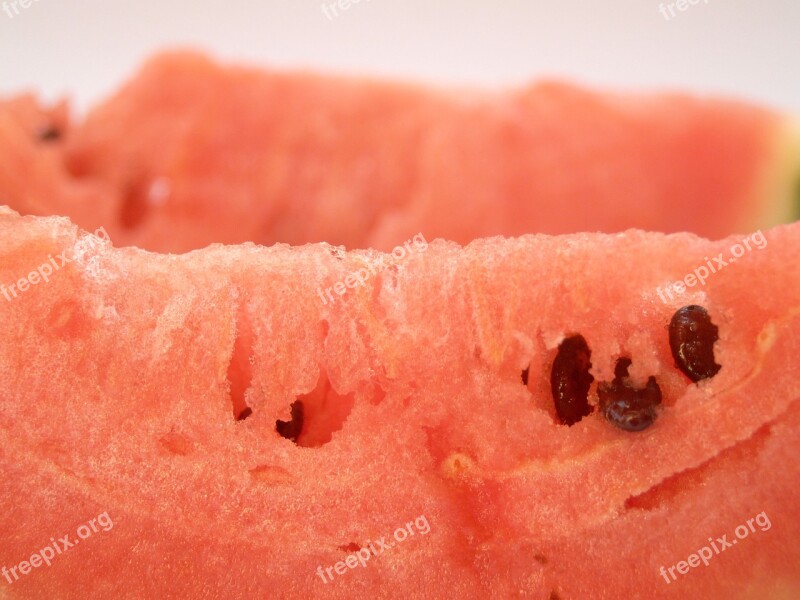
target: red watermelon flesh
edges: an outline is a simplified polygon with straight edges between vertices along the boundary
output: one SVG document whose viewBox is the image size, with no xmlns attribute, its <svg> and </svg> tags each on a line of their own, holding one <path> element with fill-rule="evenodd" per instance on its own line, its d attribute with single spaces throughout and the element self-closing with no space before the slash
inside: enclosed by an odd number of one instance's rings
<svg viewBox="0 0 800 600">
<path fill-rule="evenodd" d="M 108 185 L 96 180 L 78 180 L 70 175 L 64 163 L 63 141 L 71 135 L 73 126 L 69 118 L 67 103 L 62 102 L 53 107 L 43 107 L 33 95 L 29 94 L 0 102 L 0 204 L 8 205 L 23 214 L 48 215 L 93 215 L 92 219 L 114 224 L 117 220 L 115 208 L 109 200 L 118 194 Z"/>
<path fill-rule="evenodd" d="M 388 250 L 418 232 L 463 243 L 490 235 L 519 235 L 532 232 L 619 231 L 633 227 L 657 231 L 691 231 L 712 239 L 795 219 L 797 199 L 792 197 L 800 172 L 799 136 L 786 116 L 742 103 L 674 94 L 633 95 L 591 91 L 565 83 L 545 82 L 510 91 L 440 90 L 371 80 L 221 66 L 196 53 L 168 53 L 154 58 L 118 93 L 65 130 L 61 142 L 41 144 L 26 120 L 15 125 L 6 113 L 0 163 L 0 199 L 24 214 L 67 215 L 90 232 L 103 225 L 118 244 L 181 253 L 213 243 L 329 243 Z M 36 186 L 28 187 L 30 170 L 36 170 Z"/>
<path fill-rule="evenodd" d="M 370 250 L 342 253 L 323 243 L 301 247 L 216 246 L 176 257 L 97 243 L 62 218 L 21 217 L 6 208 L 0 215 L 0 282 L 12 283 L 64 251 L 74 258 L 49 279 L 0 304 L 0 469 L 0 565 L 12 566 L 103 512 L 113 519 L 112 526 L 2 589 L 6 598 L 671 598 L 796 598 L 800 592 L 799 497 L 800 383 L 794 359 L 800 351 L 800 268 L 800 224 L 770 229 L 764 249 L 754 249 L 673 301 L 662 302 L 657 292 L 741 241 L 738 236 L 714 243 L 688 234 L 628 233 L 483 239 L 464 247 L 444 240 L 416 246 L 400 261 Z M 594 399 L 598 383 L 611 380 L 617 358 L 628 355 L 634 382 L 654 375 L 664 394 L 658 419 L 642 433 L 622 432 L 596 412 L 570 427 L 557 422 L 549 391 L 551 366 L 561 339 L 581 333 L 591 348 Z M 714 350 L 720 372 L 694 385 L 677 369 L 669 349 L 667 325 L 676 309 L 691 302 L 705 307 L 720 330 Z M 763 513 L 771 523 L 669 584 L 658 573 Z M 317 574 L 422 517 L 429 527 L 324 583 Z M 389 265 L 327 304 L 318 293 L 381 257 Z M 296 443 L 277 434 L 277 421 L 291 422 L 291 406 L 300 399 L 306 412 Z M 527 387 L 519 378 L 529 367 Z"/>
</svg>

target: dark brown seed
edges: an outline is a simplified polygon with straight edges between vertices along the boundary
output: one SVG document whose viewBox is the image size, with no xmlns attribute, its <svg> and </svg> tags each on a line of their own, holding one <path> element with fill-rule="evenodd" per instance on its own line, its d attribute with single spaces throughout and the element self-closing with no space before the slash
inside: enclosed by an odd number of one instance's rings
<svg viewBox="0 0 800 600">
<path fill-rule="evenodd" d="M 712 321 L 707 311 L 704 307 L 696 305 L 688 305 L 675 312 L 669 324 L 669 339 L 671 351 L 677 367 L 694 382 L 714 376 L 722 367 L 715 362 L 713 347 L 718 338 L 718 328 Z"/>
<path fill-rule="evenodd" d="M 528 382 L 529 372 L 529 367 L 522 371 L 521 377 L 523 385 L 527 386 Z"/>
<path fill-rule="evenodd" d="M 551 390 L 555 405 L 556 411 L 562 423 L 572 426 L 593 411 L 588 401 L 588 394 L 590 386 L 594 379 L 590 372 L 591 364 L 590 360 L 591 352 L 584 338 L 580 334 L 565 339 L 560 345 L 551 370 Z"/>
<path fill-rule="evenodd" d="M 61 134 L 60 130 L 56 127 L 52 125 L 42 127 L 37 133 L 37 136 L 40 141 L 47 142 L 52 142 L 57 141 L 61 138 Z"/>
<path fill-rule="evenodd" d="M 301 401 L 297 400 L 291 406 L 291 421 L 276 420 L 276 430 L 281 436 L 296 443 L 303 429 L 304 413 L 304 407 Z"/>
<path fill-rule="evenodd" d="M 640 389 L 633 388 L 627 380 L 629 367 L 631 363 L 630 358 L 620 358 L 617 362 L 615 369 L 615 379 L 609 383 L 601 383 L 598 387 L 599 408 L 602 415 L 609 421 L 621 429 L 628 431 L 640 431 L 652 425 L 657 416 L 656 407 L 661 403 L 662 397 L 661 391 L 654 377 L 650 377 L 645 387 Z"/>
</svg>

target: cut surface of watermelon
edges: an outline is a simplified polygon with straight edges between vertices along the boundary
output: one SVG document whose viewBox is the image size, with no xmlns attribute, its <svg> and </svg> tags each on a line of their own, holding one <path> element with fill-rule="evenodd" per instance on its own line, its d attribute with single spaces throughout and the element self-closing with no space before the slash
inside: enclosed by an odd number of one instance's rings
<svg viewBox="0 0 800 600">
<path fill-rule="evenodd" d="M 0 208 L 0 283 L 19 282 L 62 253 L 72 260 L 10 301 L 0 296 L 0 464 L 0 566 L 17 566 L 48 543 L 106 513 L 114 526 L 96 533 L 10 584 L 0 579 L 3 598 L 563 598 L 796 598 L 800 593 L 800 488 L 800 381 L 794 359 L 800 352 L 800 224 L 763 231 L 765 242 L 665 303 L 657 291 L 684 278 L 711 257 L 728 257 L 742 235 L 713 242 L 689 234 L 627 233 L 480 239 L 464 246 L 436 239 L 395 261 L 373 250 L 342 252 L 328 245 L 215 246 L 178 256 L 114 247 L 61 218 L 24 217 Z M 591 352 L 591 412 L 570 427 L 559 422 L 550 390 L 551 368 L 563 339 L 581 334 Z M 674 312 L 687 305 L 704 306 L 719 331 L 713 351 L 720 371 L 694 384 L 674 363 L 668 327 Z M 638 433 L 618 429 L 596 409 L 598 385 L 614 380 L 619 359 L 630 358 L 629 385 L 641 388 L 653 376 L 663 395 L 653 424 Z M 388 264 L 332 303 L 322 302 L 318 293 L 377 261 Z M 681 563 L 721 536 L 739 542 L 683 573 Z"/>
<path fill-rule="evenodd" d="M 43 111 L 30 96 L 0 104 L 0 200 L 24 214 L 69 216 L 88 231 L 104 226 L 119 246 L 131 245 L 162 252 L 184 252 L 216 243 L 300 244 L 323 241 L 346 247 L 388 249 L 418 232 L 463 243 L 485 236 L 586 231 L 616 232 L 631 228 L 668 232 L 689 231 L 714 239 L 796 219 L 800 189 L 800 133 L 789 117 L 742 103 L 677 94 L 613 94 L 550 81 L 504 92 L 439 90 L 388 82 L 222 66 L 199 54 L 176 52 L 155 57 L 115 95 L 92 110 L 84 121 L 67 122 L 62 106 Z"/>
</svg>

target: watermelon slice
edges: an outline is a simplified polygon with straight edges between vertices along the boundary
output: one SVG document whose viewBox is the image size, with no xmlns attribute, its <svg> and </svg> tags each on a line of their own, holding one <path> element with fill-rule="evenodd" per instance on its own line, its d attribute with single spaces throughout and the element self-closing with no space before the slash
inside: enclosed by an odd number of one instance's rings
<svg viewBox="0 0 800 600">
<path fill-rule="evenodd" d="M 328 245 L 211 247 L 180 256 L 117 248 L 59 218 L 24 217 L 0 208 L 0 282 L 20 282 L 60 255 L 70 261 L 8 301 L 0 296 L 0 516 L 2 598 L 560 598 L 791 599 L 800 597 L 800 464 L 800 379 L 793 361 L 800 353 L 800 223 L 765 231 L 762 243 L 739 255 L 740 235 L 714 243 L 690 234 L 627 233 L 481 239 L 468 245 L 419 239 L 402 253 L 344 252 Z M 550 386 L 566 339 L 582 336 L 590 356 L 589 412 L 568 426 L 561 421 Z M 598 404 L 619 401 L 618 390 L 639 396 L 652 377 L 660 392 L 654 420 L 639 432 L 622 429 Z M 727 260 L 703 284 L 659 294 L 715 257 Z M 700 331 L 715 342 L 712 349 L 685 327 L 702 321 L 703 311 L 679 311 L 686 306 L 702 306 L 710 321 Z M 702 352 L 711 352 L 719 369 L 683 371 Z M 46 564 L 30 565 L 62 536 L 71 543 Z M 322 301 L 318 291 L 349 281 L 335 303 Z M 672 356 L 686 341 L 701 346 Z"/>
<path fill-rule="evenodd" d="M 391 83 L 221 66 L 198 54 L 170 53 L 154 58 L 119 93 L 93 110 L 83 123 L 60 125 L 61 140 L 40 139 L 49 117 L 30 108 L 0 107 L 0 200 L 24 214 L 67 215 L 90 232 L 103 225 L 118 244 L 181 253 L 213 243 L 329 243 L 388 250 L 418 232 L 463 243 L 479 237 L 537 232 L 620 231 L 633 227 L 664 232 L 691 231 L 712 238 L 759 229 L 797 218 L 800 188 L 800 136 L 789 117 L 737 102 L 677 95 L 622 95 L 591 91 L 552 81 L 501 93 L 431 89 Z"/>
</svg>

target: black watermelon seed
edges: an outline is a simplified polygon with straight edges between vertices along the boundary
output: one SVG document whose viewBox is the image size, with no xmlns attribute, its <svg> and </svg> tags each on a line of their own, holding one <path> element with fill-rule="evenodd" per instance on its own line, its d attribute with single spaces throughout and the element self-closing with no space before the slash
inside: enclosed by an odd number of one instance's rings
<svg viewBox="0 0 800 600">
<path fill-rule="evenodd" d="M 303 429 L 304 413 L 304 407 L 301 401 L 297 400 L 291 406 L 291 421 L 276 420 L 276 431 L 283 437 L 296 443 Z"/>
<path fill-rule="evenodd" d="M 646 386 L 640 389 L 634 388 L 626 381 L 631 360 L 627 358 L 620 358 L 617 362 L 615 369 L 615 379 L 610 383 L 601 383 L 598 387 L 598 393 L 600 412 L 609 421 L 621 429 L 634 432 L 643 430 L 652 425 L 657 416 L 656 408 L 661 402 L 663 396 L 654 376 L 649 377 Z"/>
<path fill-rule="evenodd" d="M 529 367 L 522 371 L 521 377 L 523 385 L 527 386 L 528 382 L 529 372 Z"/>
<path fill-rule="evenodd" d="M 551 390 L 557 414 L 562 422 L 567 425 L 573 425 L 592 412 L 592 408 L 588 401 L 588 394 L 590 386 L 594 379 L 590 372 L 591 364 L 590 360 L 591 352 L 584 338 L 580 335 L 574 335 L 564 340 L 560 345 L 551 370 Z"/>
<path fill-rule="evenodd" d="M 722 367 L 715 362 L 713 347 L 718 338 L 718 328 L 712 321 L 707 311 L 704 307 L 696 305 L 688 305 L 675 312 L 669 324 L 669 340 L 671 351 L 677 367 L 694 382 L 713 377 Z"/>
</svg>

